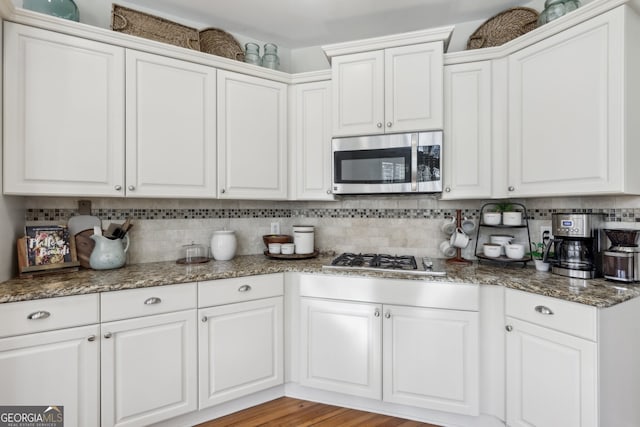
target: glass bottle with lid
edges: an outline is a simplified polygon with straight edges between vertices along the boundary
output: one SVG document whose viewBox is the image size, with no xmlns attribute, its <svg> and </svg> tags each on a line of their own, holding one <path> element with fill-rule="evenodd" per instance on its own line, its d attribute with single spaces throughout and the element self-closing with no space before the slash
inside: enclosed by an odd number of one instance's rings
<svg viewBox="0 0 640 427">
<path fill-rule="evenodd" d="M 260 65 L 261 61 L 259 51 L 259 44 L 249 42 L 245 44 L 245 57 L 244 62 L 256 65 Z"/>
<path fill-rule="evenodd" d="M 278 55 L 278 46 L 272 43 L 268 43 L 264 45 L 264 54 L 262 58 L 262 66 L 272 69 L 278 69 L 280 63 Z"/>
<path fill-rule="evenodd" d="M 538 20 L 538 25 L 543 25 L 556 19 L 578 8 L 581 4 L 579 0 L 545 0 L 545 8 L 540 14 Z"/>
<path fill-rule="evenodd" d="M 34 11 L 62 18 L 74 21 L 79 22 L 79 9 L 73 0 L 23 0 L 23 8 Z"/>
</svg>

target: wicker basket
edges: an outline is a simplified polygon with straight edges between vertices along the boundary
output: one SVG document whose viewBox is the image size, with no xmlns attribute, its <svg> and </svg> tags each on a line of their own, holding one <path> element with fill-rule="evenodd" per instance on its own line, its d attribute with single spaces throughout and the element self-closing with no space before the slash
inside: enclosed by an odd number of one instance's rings
<svg viewBox="0 0 640 427">
<path fill-rule="evenodd" d="M 467 49 L 474 49 L 499 46 L 524 34 L 536 28 L 539 14 L 535 9 L 520 7 L 509 9 L 498 14 L 489 19 L 485 22 L 468 38 Z"/>
<path fill-rule="evenodd" d="M 198 30 L 161 18 L 131 9 L 113 3 L 112 8 L 111 26 L 112 30 L 157 41 L 195 50 L 200 50 L 200 46 Z"/>
<path fill-rule="evenodd" d="M 201 52 L 203 52 L 240 61 L 244 61 L 244 52 L 237 40 L 230 34 L 222 30 L 214 28 L 207 28 L 199 32 L 200 48 Z"/>
</svg>

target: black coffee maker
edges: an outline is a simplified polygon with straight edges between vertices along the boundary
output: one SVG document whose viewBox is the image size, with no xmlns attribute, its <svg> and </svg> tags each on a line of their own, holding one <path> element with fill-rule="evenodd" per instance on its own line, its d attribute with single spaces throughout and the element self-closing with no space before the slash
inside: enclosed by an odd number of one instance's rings
<svg viewBox="0 0 640 427">
<path fill-rule="evenodd" d="M 588 213 L 553 213 L 552 218 L 552 233 L 554 237 L 546 248 L 543 259 L 552 264 L 552 273 L 568 277 L 586 279 L 597 277 L 602 277 L 601 248 L 601 239 L 599 227 L 602 221 L 602 214 Z"/>
</svg>

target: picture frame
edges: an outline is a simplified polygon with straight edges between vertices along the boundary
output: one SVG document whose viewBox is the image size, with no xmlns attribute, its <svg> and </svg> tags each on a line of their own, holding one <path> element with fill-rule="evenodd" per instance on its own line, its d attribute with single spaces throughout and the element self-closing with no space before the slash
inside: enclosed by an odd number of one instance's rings
<svg viewBox="0 0 640 427">
<path fill-rule="evenodd" d="M 80 264 L 77 258 L 75 239 L 71 237 L 67 227 L 62 225 L 41 225 L 37 226 L 29 226 L 25 227 L 25 236 L 17 240 L 19 271 L 21 276 L 47 273 L 70 269 L 77 270 Z"/>
</svg>

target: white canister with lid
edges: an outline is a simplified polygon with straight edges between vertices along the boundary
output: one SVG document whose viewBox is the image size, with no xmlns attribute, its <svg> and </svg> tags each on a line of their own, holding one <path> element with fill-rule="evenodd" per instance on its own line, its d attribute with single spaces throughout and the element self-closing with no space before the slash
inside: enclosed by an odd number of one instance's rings
<svg viewBox="0 0 640 427">
<path fill-rule="evenodd" d="M 295 254 L 312 254 L 314 251 L 314 226 L 300 225 L 293 225 L 293 232 L 295 248 Z"/>
<path fill-rule="evenodd" d="M 214 231 L 211 241 L 211 249 L 212 255 L 215 260 L 224 261 L 233 259 L 235 255 L 237 247 L 237 239 L 233 230 L 222 230 L 218 231 Z"/>
</svg>

